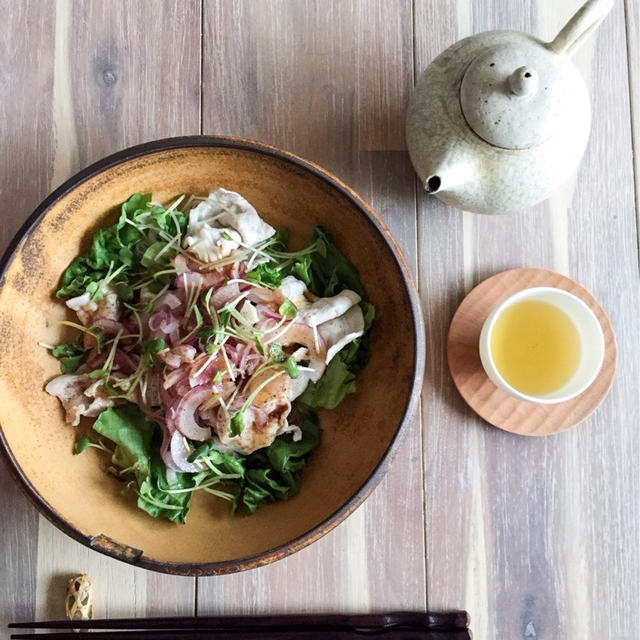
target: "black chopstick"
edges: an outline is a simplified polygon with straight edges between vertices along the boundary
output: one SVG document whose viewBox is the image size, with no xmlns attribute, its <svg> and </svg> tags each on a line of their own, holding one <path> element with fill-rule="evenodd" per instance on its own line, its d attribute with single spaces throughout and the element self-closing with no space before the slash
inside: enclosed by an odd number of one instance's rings
<svg viewBox="0 0 640 640">
<path fill-rule="evenodd" d="M 237 640 L 241 638 L 245 640 L 303 640 L 307 638 L 322 640 L 361 640 L 366 637 L 378 637 L 385 640 L 472 640 L 469 630 L 439 631 L 398 629 L 376 632 L 363 632 L 351 630 L 331 629 L 318 630 L 314 629 L 298 630 L 281 630 L 241 631 L 185 630 L 160 631 L 147 629 L 135 631 L 112 631 L 94 632 L 84 631 L 76 632 L 70 631 L 50 633 L 12 634 L 10 640 L 32 640 L 36 638 L 46 638 L 50 640 L 144 640 L 159 638 L 163 640 Z"/>
<path fill-rule="evenodd" d="M 442 613 L 410 613 L 402 612 L 383 614 L 341 615 L 337 614 L 317 615 L 285 615 L 225 617 L 140 618 L 76 621 L 65 620 L 34 622 L 10 623 L 9 628 L 36 629 L 55 629 L 59 631 L 42 634 L 24 633 L 14 634 L 10 637 L 15 640 L 23 640 L 43 637 L 52 640 L 140 640 L 150 638 L 165 640 L 214 638 L 220 640 L 242 637 L 247 640 L 291 639 L 315 637 L 342 639 L 361 638 L 366 635 L 376 635 L 393 640 L 470 640 L 467 612 Z"/>
<path fill-rule="evenodd" d="M 421 630 L 417 631 L 401 630 L 393 630 L 376 634 L 352 631 L 334 630 L 277 631 L 245 632 L 234 633 L 230 632 L 178 630 L 171 631 L 169 635 L 158 636 L 155 630 L 145 630 L 136 632 L 119 631 L 95 632 L 69 632 L 50 634 L 14 634 L 10 636 L 11 640 L 32 640 L 36 638 L 45 638 L 51 640 L 147 640 L 161 637 L 165 640 L 237 640 L 241 638 L 245 640 L 361 640 L 367 637 L 378 637 L 384 640 L 472 640 L 469 630 L 449 631 L 437 631 Z"/>
<path fill-rule="evenodd" d="M 281 627 L 290 628 L 323 628 L 368 629 L 377 630 L 400 626 L 433 630 L 455 630 L 468 628 L 469 621 L 468 614 L 464 611 L 452 612 L 396 612 L 384 614 L 330 614 L 296 615 L 174 617 L 104 619 L 88 620 L 69 620 L 11 623 L 8 628 L 39 629 L 153 629 L 175 630 L 180 629 L 234 630 L 240 628 L 253 629 Z"/>
</svg>

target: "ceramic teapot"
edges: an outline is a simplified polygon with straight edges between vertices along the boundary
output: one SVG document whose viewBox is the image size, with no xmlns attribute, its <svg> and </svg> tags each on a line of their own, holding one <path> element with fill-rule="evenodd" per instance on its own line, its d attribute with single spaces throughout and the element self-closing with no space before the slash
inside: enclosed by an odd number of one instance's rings
<svg viewBox="0 0 640 640">
<path fill-rule="evenodd" d="M 530 207 L 544 200 L 567 179 L 580 161 L 588 139 L 591 119 L 589 97 L 583 78 L 569 57 L 594 30 L 612 8 L 613 0 L 588 0 L 551 42 L 547 44 L 528 34 L 512 31 L 490 31 L 463 39 L 442 52 L 421 75 L 410 101 L 406 126 L 407 145 L 414 166 L 427 192 L 458 208 L 479 213 L 501 214 Z"/>
</svg>

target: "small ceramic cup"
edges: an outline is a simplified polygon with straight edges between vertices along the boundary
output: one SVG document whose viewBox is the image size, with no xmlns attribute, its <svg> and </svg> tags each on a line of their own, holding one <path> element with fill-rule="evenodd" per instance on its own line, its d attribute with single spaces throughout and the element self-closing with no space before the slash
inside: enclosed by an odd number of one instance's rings
<svg viewBox="0 0 640 640">
<path fill-rule="evenodd" d="M 488 376 L 498 387 L 516 398 L 534 403 L 548 404 L 561 402 L 572 399 L 589 387 L 600 371 L 604 356 L 604 337 L 600 324 L 592 310 L 581 300 L 574 295 L 564 290 L 550 287 L 537 287 L 522 290 L 508 297 L 493 310 L 484 323 L 479 340 L 479 347 L 482 364 Z M 490 348 L 492 331 L 496 321 L 502 312 L 510 306 L 525 300 L 535 300 L 550 303 L 565 312 L 573 322 L 579 334 L 581 342 L 581 360 L 572 378 L 560 388 L 545 395 L 536 396 L 524 394 L 513 387 L 502 377 L 495 364 Z"/>
</svg>

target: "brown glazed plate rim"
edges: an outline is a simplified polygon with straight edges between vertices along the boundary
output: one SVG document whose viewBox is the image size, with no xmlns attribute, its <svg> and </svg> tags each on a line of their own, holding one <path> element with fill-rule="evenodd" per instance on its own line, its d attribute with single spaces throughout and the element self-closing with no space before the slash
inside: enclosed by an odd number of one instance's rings
<svg viewBox="0 0 640 640">
<path fill-rule="evenodd" d="M 419 296 L 405 259 L 387 227 L 375 211 L 359 196 L 337 177 L 315 164 L 291 153 L 260 142 L 240 138 L 220 136 L 185 136 L 162 139 L 134 146 L 112 154 L 77 173 L 46 197 L 19 229 L 0 259 L 0 287 L 4 284 L 6 272 L 23 240 L 34 231 L 47 212 L 55 203 L 87 180 L 108 169 L 132 159 L 158 152 L 176 149 L 221 147 L 253 152 L 289 163 L 310 173 L 338 191 L 352 203 L 383 238 L 392 254 L 409 298 L 415 335 L 414 344 L 413 381 L 409 398 L 401 420 L 384 455 L 366 480 L 344 504 L 324 520 L 303 534 L 286 543 L 252 556 L 224 561 L 206 563 L 182 563 L 160 562 L 116 543 L 104 546 L 96 539 L 84 534 L 58 514 L 39 494 L 24 473 L 13 455 L 0 424 L 0 452 L 7 460 L 9 470 L 37 509 L 59 529 L 85 546 L 133 565 L 160 572 L 181 575 L 201 576 L 226 574 L 263 566 L 287 556 L 309 545 L 330 531 L 361 505 L 379 483 L 396 454 L 407 424 L 413 413 L 422 384 L 425 362 L 424 324 Z"/>
</svg>

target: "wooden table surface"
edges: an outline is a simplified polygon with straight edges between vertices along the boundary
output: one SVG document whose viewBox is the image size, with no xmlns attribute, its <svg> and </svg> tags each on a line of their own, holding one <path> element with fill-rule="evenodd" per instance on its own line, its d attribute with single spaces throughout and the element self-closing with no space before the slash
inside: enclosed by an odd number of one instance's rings
<svg viewBox="0 0 640 640">
<path fill-rule="evenodd" d="M 594 130 L 576 178 L 551 199 L 534 209 L 507 217 L 482 217 L 454 210 L 425 195 L 418 186 L 403 143 L 404 112 L 415 78 L 436 54 L 463 36 L 490 29 L 519 29 L 550 39 L 580 4 L 580 0 L 171 0 L 0 0 L 0 233 L 3 248 L 39 200 L 73 173 L 113 151 L 151 139 L 188 134 L 228 134 L 257 139 L 289 149 L 334 171 L 375 207 L 392 229 L 416 274 L 426 319 L 428 361 L 421 409 L 388 476 L 361 508 L 322 540 L 279 563 L 241 574 L 200 579 L 167 576 L 136 569 L 89 550 L 57 531 L 34 509 L 0 464 L 0 621 L 62 616 L 62 587 L 69 575 L 87 571 L 94 580 L 98 616 L 466 608 L 470 612 L 475 639 L 636 640 L 640 637 L 640 502 L 639 472 L 640 298 L 637 225 L 640 162 L 631 149 L 640 147 L 640 2 L 617 0 L 611 14 L 575 58 L 591 89 Z M 610 314 L 619 342 L 619 365 L 613 388 L 599 410 L 577 429 L 549 438 L 519 438 L 489 426 L 468 410 L 452 385 L 446 364 L 445 339 L 451 316 L 468 289 L 491 274 L 516 266 L 548 267 L 574 277 L 592 291 Z"/>
</svg>

